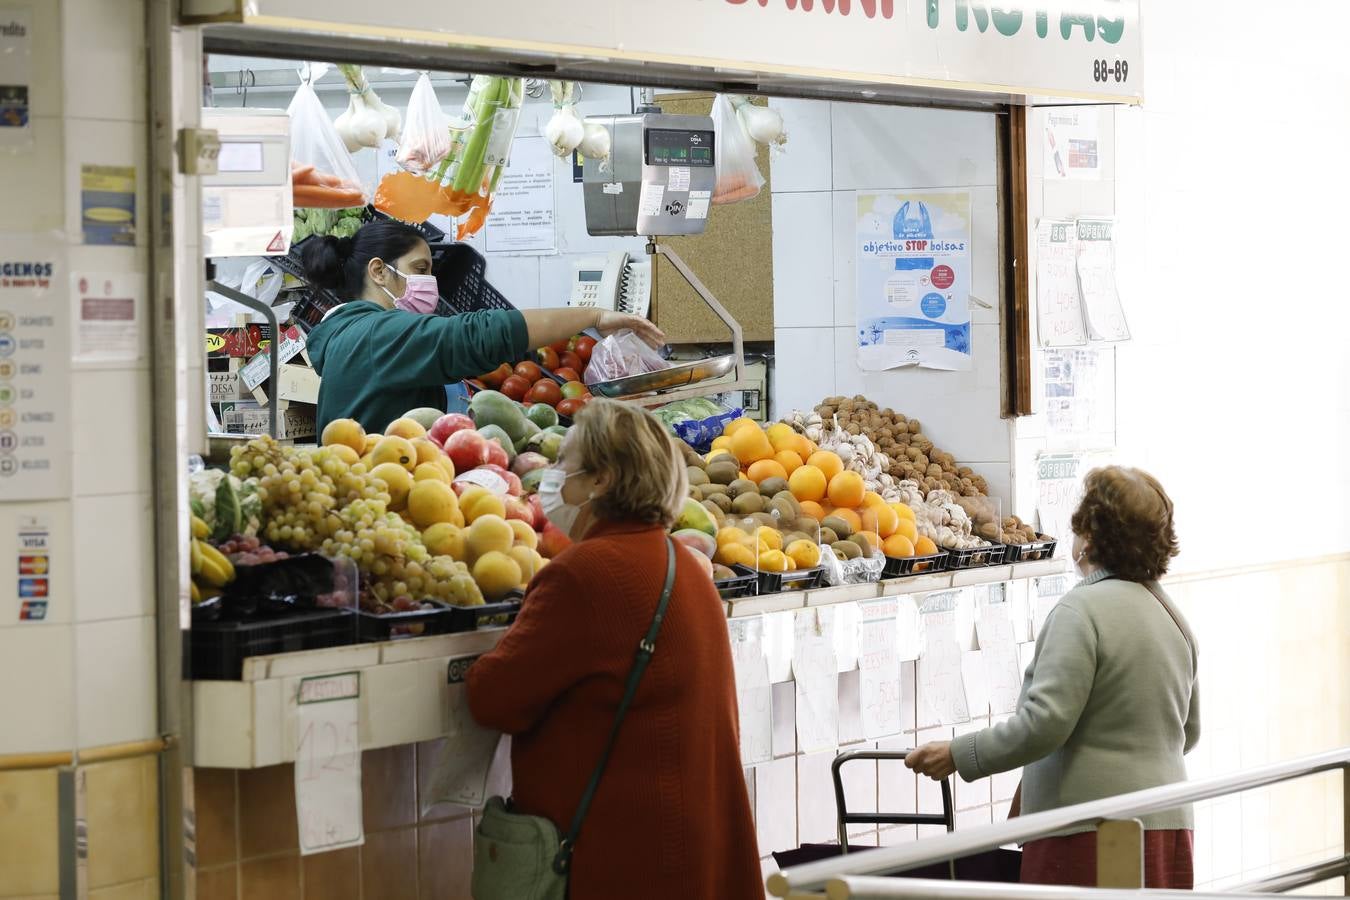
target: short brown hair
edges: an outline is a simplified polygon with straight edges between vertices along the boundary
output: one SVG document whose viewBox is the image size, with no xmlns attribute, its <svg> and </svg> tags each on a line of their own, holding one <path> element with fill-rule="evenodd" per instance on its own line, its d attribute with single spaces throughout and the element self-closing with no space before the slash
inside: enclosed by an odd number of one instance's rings
<svg viewBox="0 0 1350 900">
<path fill-rule="evenodd" d="M 594 501 L 596 513 L 604 519 L 656 523 L 669 527 L 679 516 L 688 492 L 687 474 L 683 457 L 663 424 L 651 414 L 637 407 L 614 401 L 597 398 L 588 402 L 577 414 L 568 437 L 569 450 L 574 453 L 582 469 L 595 474 L 606 473 L 611 476 L 611 487 Z"/>
<path fill-rule="evenodd" d="M 1082 499 L 1071 520 L 1072 530 L 1090 546 L 1089 556 L 1092 561 L 1119 578 L 1139 582 L 1155 581 L 1166 573 L 1170 560 L 1180 552 L 1173 522 L 1173 503 L 1156 478 L 1140 469 L 1110 466 L 1094 470 L 1087 475 Z"/>
</svg>

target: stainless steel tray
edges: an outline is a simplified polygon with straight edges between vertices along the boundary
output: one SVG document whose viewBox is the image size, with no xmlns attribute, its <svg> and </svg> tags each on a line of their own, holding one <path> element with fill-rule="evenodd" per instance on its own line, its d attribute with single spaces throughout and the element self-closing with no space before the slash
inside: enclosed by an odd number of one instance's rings
<svg viewBox="0 0 1350 900">
<path fill-rule="evenodd" d="M 611 398 L 618 398 L 673 389 L 726 375 L 734 367 L 736 355 L 725 355 L 695 361 L 675 366 L 655 372 L 641 374 L 590 385 L 590 390 L 593 395 Z"/>
</svg>

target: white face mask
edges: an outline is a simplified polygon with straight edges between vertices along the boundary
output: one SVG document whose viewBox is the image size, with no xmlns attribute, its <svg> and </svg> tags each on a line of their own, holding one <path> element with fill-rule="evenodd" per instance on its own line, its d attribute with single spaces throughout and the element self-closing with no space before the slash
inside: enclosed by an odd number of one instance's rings
<svg viewBox="0 0 1350 900">
<path fill-rule="evenodd" d="M 569 473 L 557 468 L 548 468 L 543 474 L 537 491 L 544 514 L 552 524 L 567 535 L 570 540 L 576 541 L 579 537 L 571 533 L 582 510 L 582 505 L 569 504 L 562 496 L 562 490 L 568 477 L 575 473 Z"/>
</svg>

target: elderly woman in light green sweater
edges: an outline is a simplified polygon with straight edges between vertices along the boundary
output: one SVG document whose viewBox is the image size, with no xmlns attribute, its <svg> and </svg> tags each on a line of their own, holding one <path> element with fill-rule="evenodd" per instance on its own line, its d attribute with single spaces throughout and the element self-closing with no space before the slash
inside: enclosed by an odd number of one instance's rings
<svg viewBox="0 0 1350 900">
<path fill-rule="evenodd" d="M 1083 499 L 1073 517 L 1073 558 L 1083 580 L 1054 606 L 1039 636 L 1015 714 L 1004 723 L 948 741 L 929 743 L 909 754 L 906 765 L 937 780 L 958 772 L 967 782 L 1024 767 L 1011 815 L 1038 812 L 1186 780 L 1184 757 L 1198 742 L 1200 727 L 1195 636 L 1157 582 L 1177 552 L 1172 503 L 1156 479 L 1138 470 L 1111 466 L 1088 474 Z M 1190 807 L 1145 816 L 1145 887 L 1187 889 L 1193 887 L 1192 812 Z M 1022 881 L 1032 883 L 1095 886 L 1095 830 L 1089 828 L 1028 843 L 1023 850 Z"/>
</svg>

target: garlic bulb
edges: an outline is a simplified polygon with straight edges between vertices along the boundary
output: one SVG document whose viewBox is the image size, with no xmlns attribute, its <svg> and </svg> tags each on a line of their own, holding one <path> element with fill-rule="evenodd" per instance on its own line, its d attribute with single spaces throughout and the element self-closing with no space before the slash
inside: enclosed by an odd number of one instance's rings
<svg viewBox="0 0 1350 900">
<path fill-rule="evenodd" d="M 787 134 L 781 114 L 776 110 L 766 106 L 759 106 L 751 103 L 746 95 L 727 95 L 747 133 L 757 143 L 769 146 L 781 146 L 787 141 Z"/>
<path fill-rule="evenodd" d="M 338 66 L 347 83 L 350 97 L 348 109 L 334 123 L 349 152 L 355 152 L 363 147 L 378 148 L 386 137 L 397 141 L 401 130 L 402 118 L 398 110 L 383 103 L 370 86 L 362 67 L 348 64 Z"/>
<path fill-rule="evenodd" d="M 548 140 L 555 154 L 561 158 L 567 158 L 580 146 L 585 136 L 585 128 L 576 111 L 575 99 L 576 87 L 575 82 L 554 80 L 549 83 L 555 111 L 544 129 L 544 135 Z"/>
<path fill-rule="evenodd" d="M 584 135 L 577 149 L 583 157 L 595 160 L 608 160 L 611 152 L 611 136 L 609 130 L 602 125 L 585 122 L 584 127 Z"/>
</svg>

